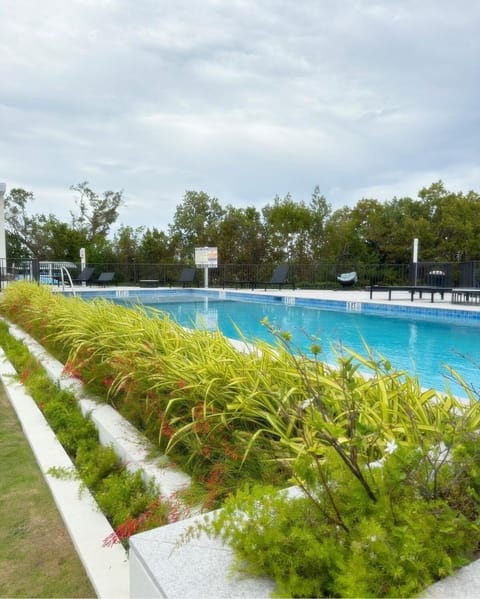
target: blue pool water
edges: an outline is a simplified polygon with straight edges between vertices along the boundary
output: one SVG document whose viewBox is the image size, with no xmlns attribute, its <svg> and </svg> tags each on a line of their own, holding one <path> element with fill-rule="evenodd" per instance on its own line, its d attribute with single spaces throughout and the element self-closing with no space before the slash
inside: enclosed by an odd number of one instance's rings
<svg viewBox="0 0 480 599">
<path fill-rule="evenodd" d="M 367 315 L 357 312 L 290 306 L 280 302 L 270 303 L 224 300 L 203 296 L 186 294 L 173 296 L 147 305 L 166 312 L 180 324 L 189 327 L 195 326 L 211 329 L 219 328 L 227 337 L 238 339 L 237 325 L 248 340 L 262 339 L 270 342 L 274 341 L 272 334 L 261 322 L 266 316 L 271 324 L 293 335 L 293 346 L 309 353 L 313 335 L 318 338 L 324 361 L 334 362 L 334 348 L 348 347 L 365 355 L 364 342 L 376 353 L 388 358 L 395 368 L 417 374 L 423 386 L 444 390 L 447 380 L 457 394 L 464 395 L 458 386 L 452 382 L 445 367 L 446 363 L 458 370 L 466 381 L 480 388 L 480 321 L 447 321 L 418 316 Z"/>
</svg>

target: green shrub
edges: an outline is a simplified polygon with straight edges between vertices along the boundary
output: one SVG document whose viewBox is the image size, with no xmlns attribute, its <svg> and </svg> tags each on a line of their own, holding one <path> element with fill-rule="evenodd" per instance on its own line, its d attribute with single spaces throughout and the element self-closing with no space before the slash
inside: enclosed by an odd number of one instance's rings
<svg viewBox="0 0 480 599">
<path fill-rule="evenodd" d="M 78 447 L 81 442 L 90 439 L 97 444 L 98 437 L 96 429 L 94 425 L 89 418 L 84 418 L 77 406 L 64 401 L 66 393 L 59 393 L 60 397 L 50 401 L 43 405 L 43 411 L 51 427 L 54 431 L 58 439 L 71 458 L 75 459 L 77 454 Z"/>
<path fill-rule="evenodd" d="M 81 478 L 86 486 L 95 492 L 98 500 L 98 489 L 101 488 L 103 481 L 111 475 L 116 475 L 123 469 L 113 448 L 100 446 L 93 448 L 91 440 L 83 439 L 77 444 L 75 462 Z M 115 514 L 114 509 L 108 512 L 109 516 Z"/>
<path fill-rule="evenodd" d="M 429 501 L 417 496 L 415 488 L 400 483 L 394 495 L 380 493 L 377 502 L 367 501 L 365 493 L 357 481 L 351 478 L 336 498 L 346 528 L 339 526 L 328 510 L 322 509 L 321 491 L 313 502 L 310 497 L 289 498 L 272 487 L 246 488 L 225 501 L 225 508 L 199 528 L 220 537 L 234 549 L 237 557 L 236 567 L 251 574 L 272 577 L 277 584 L 275 595 L 281 597 L 411 597 L 436 580 L 452 573 L 454 569 L 471 561 L 479 547 L 480 535 L 477 521 L 469 519 L 449 506 L 446 500 Z M 344 474 L 331 467 L 331 479 L 336 481 L 344 479 Z M 194 536 L 198 529 L 189 532 Z"/>
<path fill-rule="evenodd" d="M 101 509 L 112 521 L 115 527 L 117 527 L 130 518 L 135 518 L 146 511 L 152 503 L 159 499 L 158 491 L 152 487 L 146 489 L 141 477 L 141 473 L 137 471 L 136 473 L 129 473 L 126 469 L 122 469 L 117 476 L 107 476 L 101 480 L 98 491 L 96 495 L 96 499 Z M 167 511 L 164 509 L 163 513 L 165 517 L 164 524 L 166 521 Z"/>
</svg>

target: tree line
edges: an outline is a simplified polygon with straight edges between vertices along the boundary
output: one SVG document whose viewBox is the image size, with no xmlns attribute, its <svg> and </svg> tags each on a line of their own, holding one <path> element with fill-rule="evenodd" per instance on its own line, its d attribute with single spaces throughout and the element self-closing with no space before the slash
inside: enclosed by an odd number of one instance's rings
<svg viewBox="0 0 480 599">
<path fill-rule="evenodd" d="M 411 260 L 413 238 L 420 239 L 420 260 L 446 262 L 480 260 L 480 195 L 472 190 L 467 193 L 447 191 L 442 180 L 420 190 L 416 198 L 403 197 L 381 202 L 376 199 L 363 198 L 353 207 L 345 206 L 335 210 L 316 186 L 308 202 L 295 199 L 289 194 L 282 198 L 277 196 L 260 210 L 253 206 L 242 208 L 221 204 L 220 200 L 202 191 L 186 191 L 166 231 L 147 226 L 133 227 L 122 225 L 112 234 L 112 228 L 118 219 L 120 206 L 124 203 L 122 191 L 108 191 L 98 194 L 85 182 L 70 187 L 76 194 L 69 222 L 62 222 L 55 215 L 30 214 L 34 194 L 21 188 L 13 188 L 5 199 L 5 214 L 7 258 L 16 260 L 32 258 L 78 262 L 80 248 L 86 248 L 88 263 L 192 263 L 195 247 L 213 246 L 218 248 L 219 262 L 225 264 L 258 264 L 277 263 L 288 260 L 301 264 L 322 263 L 405 264 Z"/>
</svg>

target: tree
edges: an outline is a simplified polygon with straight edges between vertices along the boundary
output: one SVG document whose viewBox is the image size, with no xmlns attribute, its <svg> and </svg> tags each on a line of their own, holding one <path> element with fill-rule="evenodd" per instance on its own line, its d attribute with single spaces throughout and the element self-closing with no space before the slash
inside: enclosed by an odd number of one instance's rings
<svg viewBox="0 0 480 599">
<path fill-rule="evenodd" d="M 99 238 L 107 238 L 111 225 L 115 223 L 118 217 L 118 209 L 123 203 L 122 192 L 105 191 L 102 197 L 88 187 L 88 182 L 83 182 L 70 187 L 70 189 L 79 193 L 79 197 L 75 200 L 79 213 L 70 212 L 72 219 L 72 228 L 83 233 L 87 243 L 94 243 Z"/>
<path fill-rule="evenodd" d="M 213 198 L 204 192 L 186 191 L 182 203 L 177 206 L 174 217 L 174 222 L 169 228 L 174 245 L 177 259 L 184 262 L 193 260 L 195 247 L 217 246 L 218 232 L 225 213 L 217 198 Z"/>
<path fill-rule="evenodd" d="M 352 228 L 355 232 L 355 240 L 352 239 L 351 249 L 355 254 L 356 260 L 365 262 L 376 263 L 380 263 L 384 261 L 384 255 L 382 247 L 382 241 L 386 232 L 384 226 L 383 216 L 384 212 L 384 206 L 377 200 L 364 198 L 357 203 L 350 213 L 352 221 Z"/>
<path fill-rule="evenodd" d="M 13 188 L 5 200 L 5 219 L 7 231 L 8 251 L 8 256 L 15 260 L 35 257 L 41 260 L 72 260 L 77 258 L 83 239 L 79 234 L 66 224 L 61 222 L 53 215 L 37 215 L 29 216 L 27 212 L 28 203 L 34 200 L 33 194 L 20 188 Z"/>
<path fill-rule="evenodd" d="M 395 198 L 383 204 L 383 212 L 381 218 L 381 226 L 377 233 L 376 240 L 380 249 L 383 262 L 394 264 L 408 264 L 412 259 L 412 252 L 413 240 L 417 238 L 421 239 L 422 259 L 426 260 L 430 259 L 429 253 L 435 244 L 435 234 L 432 227 L 429 209 L 423 202 L 407 197 Z"/>
<path fill-rule="evenodd" d="M 324 256 L 324 249 L 327 241 L 325 229 L 327 221 L 332 211 L 331 206 L 320 192 L 318 184 L 314 189 L 309 206 L 311 216 L 311 220 L 309 230 L 309 253 L 313 259 L 318 259 Z"/>
<path fill-rule="evenodd" d="M 91 260 L 93 255 L 104 253 L 106 236 L 118 216 L 117 210 L 122 201 L 121 192 L 104 192 L 102 199 L 88 187 L 86 182 L 70 188 L 80 192 L 80 198 L 77 203 L 79 210 L 78 216 L 71 212 L 72 224 L 63 223 L 53 215 L 35 214 L 30 216 L 28 212 L 29 204 L 34 201 L 33 193 L 20 188 L 13 188 L 5 199 L 5 222 L 8 233 L 7 238 L 12 244 L 7 255 L 16 258 L 12 253 L 14 247 L 16 253 L 22 248 L 21 255 L 46 260 L 62 259 L 74 261 L 78 260 L 80 248 L 88 246 L 88 254 Z"/>
<path fill-rule="evenodd" d="M 128 226 L 124 226 L 122 225 L 114 236 L 113 243 L 113 247 L 116 258 L 119 262 L 129 263 L 137 260 L 138 254 L 138 250 L 140 246 L 140 241 L 145 227 L 139 227 L 135 228 Z"/>
<path fill-rule="evenodd" d="M 89 244 L 88 247 L 85 241 L 83 245 L 87 251 L 87 263 L 104 264 L 118 262 L 118 258 L 115 251 L 112 241 L 106 238 L 97 238 L 94 244 Z"/>
<path fill-rule="evenodd" d="M 352 210 L 348 205 L 334 211 L 329 218 L 325 225 L 325 235 L 326 241 L 324 245 L 324 249 L 326 260 L 335 264 L 338 266 L 339 271 L 354 270 L 355 264 L 357 260 L 356 254 L 357 250 L 361 243 L 356 233 L 354 221 L 352 217 Z"/>
<path fill-rule="evenodd" d="M 291 259 L 297 262 L 309 260 L 310 240 L 310 235 L 312 223 L 311 212 L 304 202 L 295 202 L 289 193 L 282 199 L 276 196 L 272 205 L 268 204 L 262 210 L 266 240 L 268 259 L 275 262 Z"/>
<path fill-rule="evenodd" d="M 19 237 L 6 230 L 6 240 L 7 256 L 15 261 L 28 260 L 31 256 L 31 254 L 27 247 L 23 244 Z"/>
<path fill-rule="evenodd" d="M 174 253 L 170 239 L 168 237 L 163 231 L 153 228 L 145 231 L 138 247 L 138 261 L 145 263 L 162 263 L 172 261 L 174 257 Z"/>
<path fill-rule="evenodd" d="M 37 230 L 35 219 L 28 216 L 27 211 L 27 204 L 35 199 L 33 193 L 20 188 L 12 188 L 9 193 L 5 198 L 5 221 L 6 229 L 8 233 L 7 240 L 14 240 L 14 246 L 18 249 L 26 250 L 30 258 L 36 255 L 37 244 L 33 241 Z M 6 255 L 10 255 L 9 250 Z M 10 256 L 15 258 L 18 256 Z"/>
<path fill-rule="evenodd" d="M 73 229 L 66 223 L 60 221 L 51 215 L 44 220 L 43 215 L 38 216 L 42 234 L 37 239 L 41 244 L 35 255 L 40 259 L 47 260 L 56 260 L 77 262 L 79 258 L 80 248 L 84 247 L 85 241 L 82 233 Z"/>
<path fill-rule="evenodd" d="M 478 217 L 480 206 L 480 195 L 472 191 L 465 195 L 461 193 L 454 193 L 446 190 L 442 181 L 438 181 L 427 188 L 423 188 L 418 194 L 430 216 L 430 225 L 434 236 L 431 246 L 425 247 L 425 243 L 422 239 L 423 257 L 428 253 L 428 259 L 437 260 L 454 261 L 460 258 L 464 260 L 480 260 L 480 221 Z"/>
<path fill-rule="evenodd" d="M 264 260 L 265 252 L 265 246 L 260 213 L 254 207 L 238 208 L 231 205 L 227 206 L 225 215 L 220 225 L 218 236 L 218 243 L 219 255 L 223 263 L 238 264 L 256 264 L 260 263 Z"/>
</svg>

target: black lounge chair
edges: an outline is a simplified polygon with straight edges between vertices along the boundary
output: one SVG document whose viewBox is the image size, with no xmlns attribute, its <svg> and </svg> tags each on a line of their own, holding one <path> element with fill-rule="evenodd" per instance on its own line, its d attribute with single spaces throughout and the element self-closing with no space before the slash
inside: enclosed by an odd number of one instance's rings
<svg viewBox="0 0 480 599">
<path fill-rule="evenodd" d="M 96 281 L 96 284 L 105 286 L 109 283 L 113 283 L 114 281 L 115 273 L 113 272 L 102 272 Z"/>
<path fill-rule="evenodd" d="M 352 271 L 353 272 L 343 273 L 338 276 L 337 275 L 337 280 L 342 286 L 343 287 L 349 287 L 354 285 L 358 280 L 358 276 L 356 272 Z"/>
<path fill-rule="evenodd" d="M 262 283 L 256 282 L 253 288 L 259 285 L 264 286 L 266 291 L 267 286 L 278 286 L 279 290 L 283 285 L 287 284 L 287 278 L 289 270 L 289 266 L 286 264 L 277 266 L 270 280 Z M 291 288 L 294 288 L 293 283 Z"/>
<path fill-rule="evenodd" d="M 73 279 L 73 283 L 80 284 L 84 283 L 88 283 L 92 277 L 94 273 L 95 269 L 94 267 L 85 267 L 79 275 L 78 278 Z"/>
<path fill-rule="evenodd" d="M 178 283 L 182 283 L 183 287 L 190 283 L 190 284 L 194 282 L 195 277 L 196 273 L 196 268 L 184 268 L 181 272 L 179 279 L 174 282 Z"/>
</svg>

